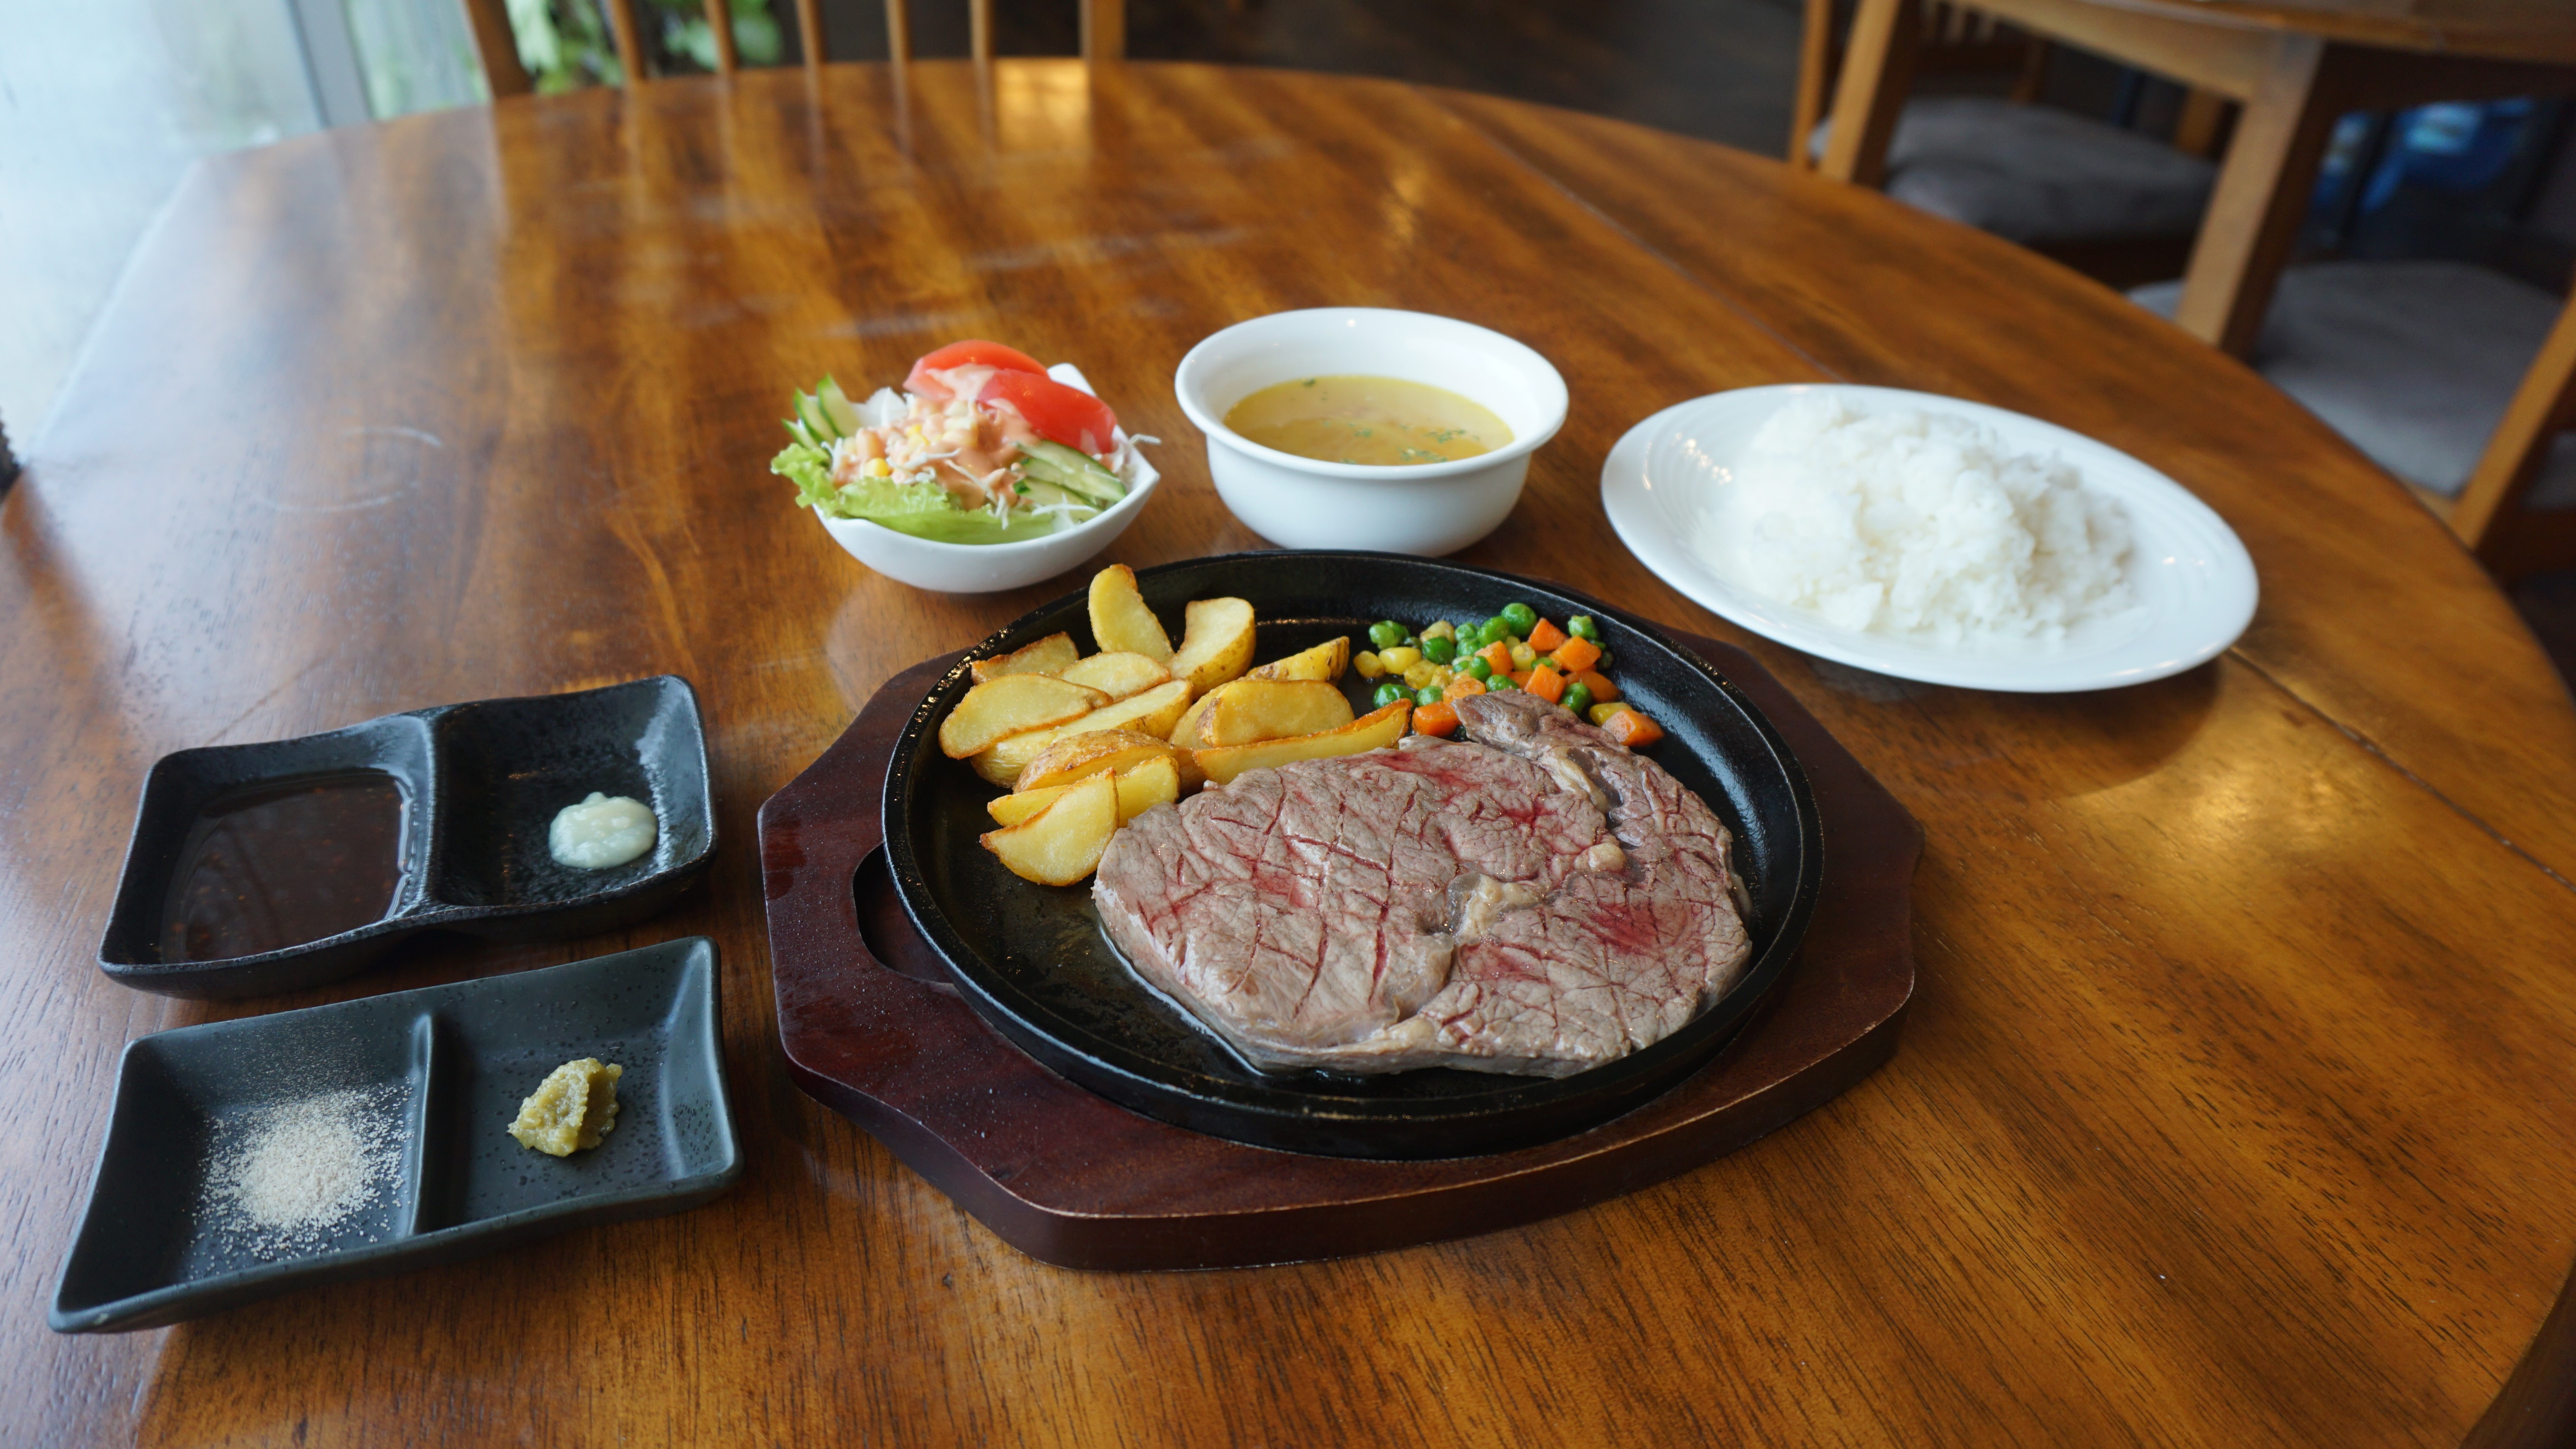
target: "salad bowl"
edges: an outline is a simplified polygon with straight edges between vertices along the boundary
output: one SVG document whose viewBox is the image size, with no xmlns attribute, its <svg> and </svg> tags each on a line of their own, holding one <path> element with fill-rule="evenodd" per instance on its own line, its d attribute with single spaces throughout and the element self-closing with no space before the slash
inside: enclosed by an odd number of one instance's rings
<svg viewBox="0 0 2576 1449">
<path fill-rule="evenodd" d="M 873 571 L 916 588 L 945 593 L 988 593 L 1019 588 L 1073 569 L 1113 543 L 1137 517 L 1159 481 L 1160 474 L 1138 449 L 1128 448 L 1121 478 L 1128 489 L 1123 497 L 1087 520 L 1035 538 L 990 544 L 954 543 L 918 537 L 862 519 L 833 518 L 813 509 L 823 528 L 846 552 Z M 1049 377 L 1089 394 L 1094 392 L 1078 368 L 1068 363 L 1048 368 Z M 1127 438 L 1122 428 L 1116 436 L 1122 444 Z"/>
</svg>

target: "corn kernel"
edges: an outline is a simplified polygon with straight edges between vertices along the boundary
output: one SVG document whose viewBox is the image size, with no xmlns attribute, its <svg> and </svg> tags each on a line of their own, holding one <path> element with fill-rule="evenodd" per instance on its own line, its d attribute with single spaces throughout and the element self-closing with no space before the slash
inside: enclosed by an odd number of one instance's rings
<svg viewBox="0 0 2576 1449">
<path fill-rule="evenodd" d="M 1514 674 L 1526 672 L 1534 668 L 1538 657 L 1534 648 L 1524 641 L 1515 640 L 1510 646 Z"/>
<path fill-rule="evenodd" d="M 1370 651 L 1361 651 L 1352 658 L 1352 667 L 1363 679 L 1375 679 L 1387 672 L 1378 654 Z"/>
<path fill-rule="evenodd" d="M 1402 678 L 1407 687 L 1418 690 L 1430 686 L 1437 666 L 1424 662 L 1417 662 L 1404 671 Z"/>
<path fill-rule="evenodd" d="M 1449 665 L 1432 664 L 1430 687 L 1439 688 L 1444 687 L 1455 676 L 1455 672 Z"/>
<path fill-rule="evenodd" d="M 1606 726 L 1612 716 L 1631 707 L 1624 702 L 1605 702 L 1593 705 L 1587 712 L 1588 720 L 1596 726 Z"/>
<path fill-rule="evenodd" d="M 1457 631 L 1453 624 L 1445 620 L 1439 620 L 1426 627 L 1419 636 L 1424 639 L 1439 638 L 1457 638 Z"/>
<path fill-rule="evenodd" d="M 1387 673 L 1401 675 L 1423 660 L 1420 649 L 1408 646 L 1400 646 L 1379 652 L 1380 663 Z"/>
</svg>

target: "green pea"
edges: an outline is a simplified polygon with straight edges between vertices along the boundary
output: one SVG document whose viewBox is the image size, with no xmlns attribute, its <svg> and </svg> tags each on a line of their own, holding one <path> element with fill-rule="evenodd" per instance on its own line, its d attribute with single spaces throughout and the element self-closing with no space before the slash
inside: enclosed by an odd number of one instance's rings
<svg viewBox="0 0 2576 1449">
<path fill-rule="evenodd" d="M 1379 685 L 1373 695 L 1373 702 L 1378 708 L 1399 702 L 1409 697 L 1409 692 L 1404 684 L 1397 680 L 1389 680 Z"/>
<path fill-rule="evenodd" d="M 1612 663 L 1612 653 L 1605 648 L 1591 667 L 1593 671 L 1606 673 Z"/>
<path fill-rule="evenodd" d="M 1562 705 L 1579 716 L 1594 702 L 1590 687 L 1578 681 L 1569 685 L 1560 701 Z"/>
<path fill-rule="evenodd" d="M 1518 687 L 1507 675 L 1499 674 L 1492 674 L 1486 682 L 1487 692 L 1501 692 L 1511 690 Z"/>
<path fill-rule="evenodd" d="M 1420 647 L 1425 658 L 1434 664 L 1448 664 L 1456 657 L 1457 645 L 1453 639 L 1443 636 L 1424 638 Z"/>
<path fill-rule="evenodd" d="M 1417 707 L 1427 707 L 1443 702 L 1444 694 L 1440 688 L 1427 686 L 1414 692 L 1412 697 Z"/>
<path fill-rule="evenodd" d="M 1373 645 L 1380 649 L 1397 647 L 1406 636 L 1408 631 L 1400 624 L 1388 619 L 1369 626 L 1368 635 Z"/>
<path fill-rule="evenodd" d="M 1514 636 L 1526 639 L 1537 622 L 1537 616 L 1534 609 L 1524 603 L 1514 602 L 1505 606 L 1499 616 L 1507 621 Z"/>
<path fill-rule="evenodd" d="M 1599 628 L 1590 615 L 1575 615 L 1568 620 L 1568 631 L 1575 636 L 1596 643 L 1601 639 Z"/>
<path fill-rule="evenodd" d="M 1480 655 L 1470 657 L 1463 669 L 1470 676 L 1481 682 L 1490 679 L 1493 673 L 1490 662 Z"/>
<path fill-rule="evenodd" d="M 1499 615 L 1488 620 L 1480 627 L 1478 636 L 1480 644 L 1489 645 L 1514 637 L 1509 620 Z"/>
</svg>

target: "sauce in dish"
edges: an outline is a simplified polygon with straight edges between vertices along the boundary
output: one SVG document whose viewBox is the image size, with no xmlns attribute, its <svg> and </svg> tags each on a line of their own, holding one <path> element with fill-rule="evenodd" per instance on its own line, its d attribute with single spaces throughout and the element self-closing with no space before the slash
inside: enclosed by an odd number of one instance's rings
<svg viewBox="0 0 2576 1449">
<path fill-rule="evenodd" d="M 1224 414 L 1225 425 L 1246 440 L 1280 451 L 1322 461 L 1369 465 L 1416 465 L 1474 457 L 1508 444 L 1514 435 L 1498 415 L 1467 397 L 1429 384 L 1366 375 L 1333 375 L 1295 379 L 1266 387 L 1243 398 Z"/>
<path fill-rule="evenodd" d="M 379 921 L 391 906 L 401 873 L 405 802 L 401 787 L 388 774 L 363 772 L 301 780 L 226 797 L 211 804 L 190 829 L 174 872 L 159 937 L 160 957 L 165 962 L 225 960 L 301 945 Z"/>
</svg>

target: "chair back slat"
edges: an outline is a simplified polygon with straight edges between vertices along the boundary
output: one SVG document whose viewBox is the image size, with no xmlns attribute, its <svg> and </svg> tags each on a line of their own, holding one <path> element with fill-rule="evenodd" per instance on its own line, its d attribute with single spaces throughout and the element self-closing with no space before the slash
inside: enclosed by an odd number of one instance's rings
<svg viewBox="0 0 2576 1449">
<path fill-rule="evenodd" d="M 704 10 L 714 43 L 717 73 L 730 76 L 740 67 L 737 44 L 733 31 L 731 11 L 728 0 L 704 0 Z"/>
</svg>

